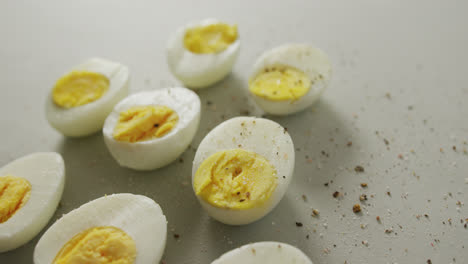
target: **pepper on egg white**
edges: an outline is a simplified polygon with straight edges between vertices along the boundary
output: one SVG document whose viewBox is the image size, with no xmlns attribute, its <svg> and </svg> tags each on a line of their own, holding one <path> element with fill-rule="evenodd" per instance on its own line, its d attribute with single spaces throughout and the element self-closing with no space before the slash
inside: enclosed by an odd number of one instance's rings
<svg viewBox="0 0 468 264">
<path fill-rule="evenodd" d="M 245 264 L 257 264 L 261 263 L 276 264 L 294 263 L 295 264 L 313 264 L 311 260 L 299 249 L 291 245 L 279 242 L 259 242 L 248 244 L 230 251 L 224 254 L 210 264 L 236 264 L 240 263 Z"/>
<path fill-rule="evenodd" d="M 277 205 L 284 195 L 293 175 L 295 154 L 292 139 L 282 126 L 270 120 L 251 117 L 236 117 L 222 123 L 209 132 L 199 145 L 193 162 L 192 173 L 192 183 L 194 191 L 202 206 L 211 217 L 226 224 L 235 225 L 241 225 L 250 223 L 260 219 L 272 210 Z"/>
<path fill-rule="evenodd" d="M 327 55 L 321 50 L 306 44 L 286 44 L 267 51 L 259 57 L 255 63 L 249 80 L 248 89 L 250 94 L 254 99 L 258 106 L 263 109 L 266 113 L 277 115 L 286 115 L 295 113 L 304 110 L 318 100 L 320 96 L 327 87 L 331 77 L 331 66 Z"/>
</svg>

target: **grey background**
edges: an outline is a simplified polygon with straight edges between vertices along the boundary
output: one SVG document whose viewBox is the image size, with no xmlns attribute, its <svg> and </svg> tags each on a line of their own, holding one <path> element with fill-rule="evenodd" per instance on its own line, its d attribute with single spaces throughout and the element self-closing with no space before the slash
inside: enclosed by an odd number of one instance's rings
<svg viewBox="0 0 468 264">
<path fill-rule="evenodd" d="M 367 1 L 363 0 L 345 1 L 130 1 L 106 0 L 58 1 L 1 1 L 0 6 L 0 165 L 29 153 L 39 151 L 58 151 L 64 156 L 67 172 L 66 186 L 61 204 L 51 222 L 87 201 L 109 193 L 129 192 L 147 195 L 159 203 L 168 219 L 168 237 L 164 260 L 168 263 L 209 263 L 223 253 L 246 243 L 267 240 L 283 241 L 299 247 L 316 263 L 427 263 L 468 263 L 467 230 L 462 222 L 468 217 L 467 201 L 468 95 L 468 42 L 466 1 Z M 196 147 L 206 133 L 223 119 L 244 114 L 263 115 L 244 92 L 250 69 L 256 57 L 265 50 L 287 42 L 309 42 L 325 50 L 333 63 L 333 81 L 318 103 L 304 112 L 286 117 L 268 117 L 287 127 L 297 148 L 295 176 L 284 198 L 276 209 L 255 224 L 238 227 L 226 226 L 210 219 L 195 199 L 190 182 L 193 148 L 187 150 L 178 161 L 162 169 L 144 173 L 120 168 L 107 152 L 101 133 L 81 139 L 65 139 L 48 125 L 44 112 L 45 99 L 56 79 L 73 66 L 91 56 L 99 56 L 125 63 L 132 71 L 131 92 L 179 85 L 166 66 L 165 47 L 169 35 L 186 22 L 211 17 L 238 24 L 241 38 L 241 53 L 231 75 L 219 83 L 199 93 L 203 103 L 201 126 L 191 146 Z M 0 263 L 31 263 L 33 248 L 42 233 L 25 246 L 0 255 Z M 354 214 L 351 208 L 365 192 L 368 197 L 361 214 Z M 320 217 L 311 217 L 312 207 L 320 210 Z M 362 165 L 365 170 L 362 174 L 354 171 L 356 165 Z M 332 195 L 336 190 L 343 194 L 337 200 Z M 367 189 L 360 188 L 361 181 L 369 184 Z M 302 222 L 304 227 L 296 227 L 295 222 Z M 380 224 L 376 220 L 377 215 L 383 220 Z"/>
</svg>

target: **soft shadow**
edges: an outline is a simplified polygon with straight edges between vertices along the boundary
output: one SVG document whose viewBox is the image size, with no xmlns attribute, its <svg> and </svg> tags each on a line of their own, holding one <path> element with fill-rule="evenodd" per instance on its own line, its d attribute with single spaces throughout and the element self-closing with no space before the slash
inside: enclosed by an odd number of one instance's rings
<svg viewBox="0 0 468 264">
<path fill-rule="evenodd" d="M 311 235 L 311 230 L 310 217 L 303 217 L 304 212 L 298 212 L 297 201 L 290 195 L 285 195 L 276 208 L 263 218 L 251 224 L 243 226 L 231 226 L 225 225 L 212 219 L 207 224 L 207 254 L 212 261 L 228 251 L 246 244 L 251 243 L 265 241 L 274 241 L 287 243 L 296 246 L 310 256 L 316 253 L 309 247 L 309 243 L 318 243 L 317 238 Z M 303 226 L 297 226 L 296 223 L 301 223 Z"/>
<path fill-rule="evenodd" d="M 312 107 L 296 114 L 287 116 L 271 116 L 267 115 L 266 117 L 284 126 L 292 137 L 295 147 L 296 160 L 295 165 L 295 178 L 292 184 L 294 188 L 299 187 L 303 190 L 312 190 L 318 187 L 323 187 L 324 183 L 335 180 L 337 177 L 347 177 L 346 174 L 337 173 L 337 168 L 344 168 L 354 163 L 358 155 L 359 147 L 364 139 L 361 138 L 352 131 L 352 124 L 343 117 L 341 117 L 336 107 L 322 98 Z"/>
</svg>

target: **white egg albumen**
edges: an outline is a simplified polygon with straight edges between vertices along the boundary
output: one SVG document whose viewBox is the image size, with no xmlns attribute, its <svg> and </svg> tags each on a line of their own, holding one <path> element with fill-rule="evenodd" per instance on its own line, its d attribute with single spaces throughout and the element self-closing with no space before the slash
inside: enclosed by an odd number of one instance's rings
<svg viewBox="0 0 468 264">
<path fill-rule="evenodd" d="M 212 264 L 257 264 L 261 263 L 276 264 L 313 264 L 312 262 L 302 251 L 295 247 L 288 244 L 277 242 L 256 242 L 258 243 L 248 244 L 236 249 L 230 251 L 224 254 L 219 258 L 212 262 Z"/>
<path fill-rule="evenodd" d="M 198 95 L 189 89 L 183 88 L 166 88 L 156 90 L 137 93 L 129 96 L 117 104 L 112 112 L 105 121 L 103 132 L 105 142 L 111 154 L 121 166 L 131 168 L 137 170 L 150 170 L 162 167 L 172 162 L 184 152 L 191 142 L 198 129 L 200 117 L 201 104 Z M 177 112 L 179 119 L 175 127 L 162 137 L 134 143 L 115 140 L 113 134 L 114 129 L 119 119 L 120 112 L 125 111 L 131 107 L 145 105 L 162 106 L 166 106 Z"/>
<path fill-rule="evenodd" d="M 293 175 L 295 160 L 294 146 L 291 138 L 284 128 L 280 125 L 270 120 L 261 118 L 249 117 L 236 117 L 223 122 L 208 133 L 200 144 L 194 158 L 192 170 L 192 183 L 197 170 L 203 161 L 214 153 L 224 150 L 235 149 L 239 148 L 257 153 L 261 155 L 269 161 L 275 168 L 277 172 L 277 186 L 269 200 L 261 206 L 243 210 L 235 210 L 215 207 L 197 196 L 202 206 L 211 217 L 223 223 L 231 225 L 239 225 L 248 224 L 261 218 L 271 211 L 277 205 L 284 195 Z"/>
<path fill-rule="evenodd" d="M 277 101 L 269 100 L 256 95 L 249 91 L 258 105 L 267 113 L 277 115 L 287 115 L 301 111 L 312 105 L 321 95 L 328 85 L 331 77 L 331 65 L 327 55 L 321 50 L 306 44 L 286 44 L 267 51 L 260 56 L 255 63 L 250 78 L 254 78 L 266 68 L 278 65 L 291 66 L 304 72 L 313 82 L 307 94 L 297 100 Z M 319 77 L 320 75 L 324 77 L 321 80 Z"/>
<path fill-rule="evenodd" d="M 145 196 L 126 193 L 105 196 L 89 202 L 70 212 L 55 222 L 43 235 L 37 244 L 34 251 L 34 264 L 50 264 L 65 244 L 76 235 L 81 232 L 94 227 L 105 226 L 111 226 L 116 227 L 122 230 L 134 240 L 137 252 L 135 264 L 155 264 L 159 262 L 163 254 L 166 242 L 167 224 L 166 219 L 159 205 L 149 198 Z"/>
<path fill-rule="evenodd" d="M 54 213 L 57 207 L 63 193 L 65 178 L 65 169 L 64 162 L 60 154 L 53 152 L 40 152 L 28 155 L 13 161 L 0 169 L 0 177 L 9 175 L 23 178 L 29 181 L 31 185 L 30 197 L 26 203 L 9 219 L 6 222 L 0 223 L 0 252 L 8 251 L 16 248 L 28 242 L 40 232 L 48 222 Z"/>
<path fill-rule="evenodd" d="M 52 89 L 47 99 L 46 106 L 46 116 L 51 126 L 64 135 L 70 137 L 80 137 L 89 135 L 101 130 L 105 119 L 112 110 L 116 103 L 128 95 L 130 73 L 128 67 L 119 63 L 99 58 L 91 58 L 71 70 L 83 70 L 102 74 L 109 79 L 109 88 L 103 96 L 95 101 L 84 105 L 67 109 L 58 106 L 53 102 L 52 95 Z"/>
<path fill-rule="evenodd" d="M 167 44 L 167 61 L 170 69 L 177 79 L 178 79 L 188 87 L 192 89 L 197 89 L 209 86 L 223 79 L 226 75 L 230 73 L 240 51 L 240 40 L 238 36 L 235 42 L 231 43 L 226 49 L 218 53 L 206 54 L 197 54 L 190 51 L 185 48 L 184 39 L 186 31 L 191 28 L 198 26 L 205 26 L 223 22 L 216 19 L 205 19 L 201 21 L 190 23 L 178 29 L 170 38 Z"/>
</svg>

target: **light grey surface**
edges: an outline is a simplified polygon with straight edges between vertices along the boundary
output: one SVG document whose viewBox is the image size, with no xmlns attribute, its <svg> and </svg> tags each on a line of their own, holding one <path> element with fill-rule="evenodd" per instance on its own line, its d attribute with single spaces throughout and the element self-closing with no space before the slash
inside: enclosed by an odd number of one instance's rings
<svg viewBox="0 0 468 264">
<path fill-rule="evenodd" d="M 0 164 L 5 164 L 16 158 L 35 151 L 59 151 L 65 159 L 67 172 L 66 186 L 61 205 L 52 220 L 90 200 L 109 193 L 128 192 L 148 195 L 159 203 L 167 216 L 169 233 L 164 260 L 168 263 L 209 263 L 224 252 L 250 242 L 274 240 L 290 243 L 300 248 L 316 263 L 425 263 L 429 258 L 434 263 L 468 263 L 467 230 L 461 222 L 468 217 L 467 201 L 468 193 L 468 144 L 468 65 L 467 1 L 461 1 L 238 1 L 63 1 L 52 1 L 1 1 L 0 6 L 0 121 Z M 296 115 L 272 119 L 287 127 L 297 148 L 295 176 L 286 195 L 274 211 L 261 220 L 248 226 L 230 227 L 211 220 L 195 200 L 190 183 L 191 162 L 195 150 L 189 149 L 182 156 L 183 160 L 156 171 L 142 173 L 120 168 L 108 153 L 100 133 L 83 139 L 66 139 L 52 129 L 45 120 L 44 107 L 46 96 L 57 78 L 74 65 L 91 56 L 98 56 L 124 62 L 132 71 L 131 92 L 177 85 L 166 64 L 165 46 L 168 35 L 190 20 L 214 17 L 238 24 L 242 41 L 241 53 L 232 74 L 217 85 L 199 92 L 203 104 L 201 126 L 192 144 L 195 148 L 206 133 L 223 119 L 239 115 L 247 110 L 251 114 L 262 115 L 243 90 L 254 59 L 264 50 L 288 42 L 298 41 L 313 43 L 327 52 L 333 64 L 333 82 L 316 106 Z M 31 263 L 33 248 L 40 235 L 23 247 L 0 255 L 0 263 Z M 363 205 L 363 214 L 355 215 L 351 209 L 363 192 L 370 198 Z M 320 210 L 320 218 L 311 217 L 311 207 Z M 366 171 L 358 174 L 354 171 L 355 165 L 362 165 Z M 331 196 L 336 190 L 345 195 L 337 199 Z M 363 181 L 370 186 L 363 190 L 359 185 Z M 304 227 L 296 227 L 295 221 L 303 223 Z M 173 236 L 174 232 L 181 235 L 177 241 Z M 380 224 L 376 220 L 377 215 L 383 220 Z M 385 229 L 394 231 L 386 235 Z"/>
</svg>

